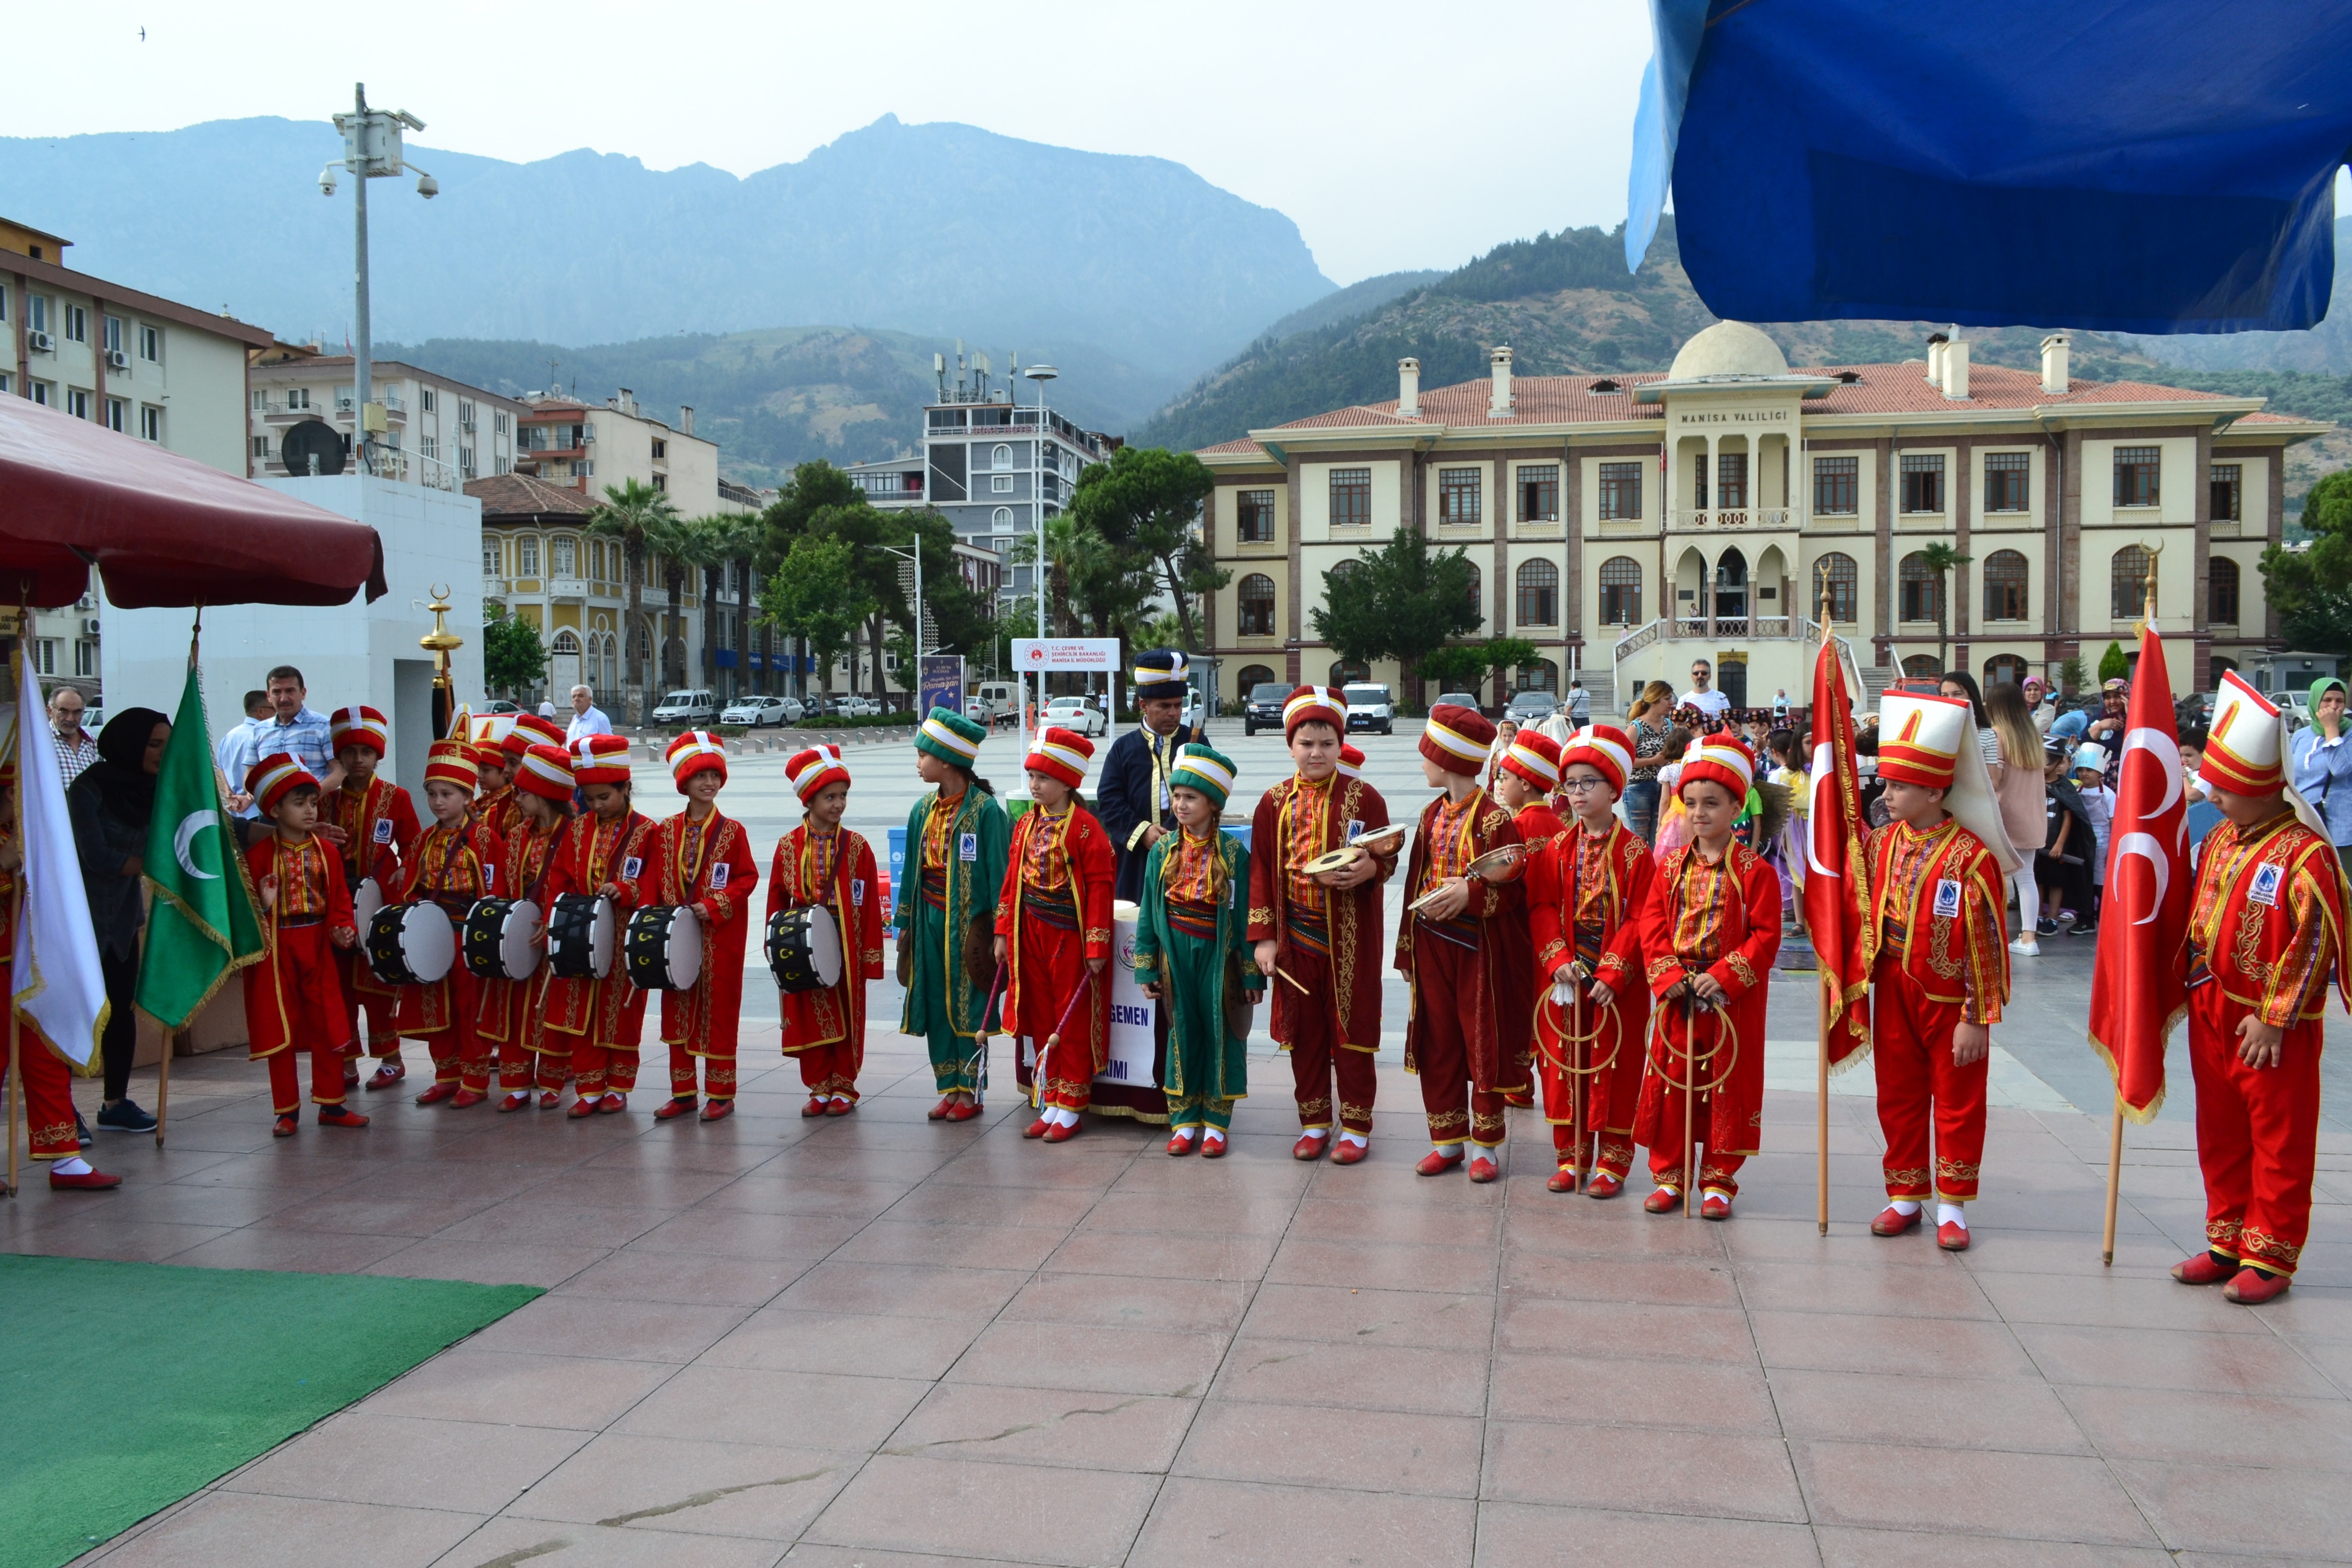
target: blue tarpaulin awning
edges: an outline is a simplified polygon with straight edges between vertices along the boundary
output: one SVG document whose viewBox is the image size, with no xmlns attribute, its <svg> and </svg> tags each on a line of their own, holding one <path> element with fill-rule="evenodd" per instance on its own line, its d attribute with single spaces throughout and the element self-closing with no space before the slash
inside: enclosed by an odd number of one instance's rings
<svg viewBox="0 0 2352 1568">
<path fill-rule="evenodd" d="M 2326 316 L 2334 275 L 2334 179 L 2352 142 L 2352 5 L 2343 0 L 1980 0 L 1944 6 L 1906 0 L 1650 0 L 1656 44 L 1637 109 L 1626 236 L 1629 268 L 1645 253 L 1671 188 L 1682 262 L 1701 299 L 1717 315 L 1733 320 L 1920 319 L 1983 326 L 2022 323 L 2149 333 L 2305 329 Z"/>
</svg>

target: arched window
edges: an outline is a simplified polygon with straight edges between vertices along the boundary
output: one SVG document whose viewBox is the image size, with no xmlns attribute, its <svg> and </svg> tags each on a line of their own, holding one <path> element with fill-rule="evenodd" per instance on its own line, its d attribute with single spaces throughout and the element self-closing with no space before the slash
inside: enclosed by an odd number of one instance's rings
<svg viewBox="0 0 2352 1568">
<path fill-rule="evenodd" d="M 1533 664 L 1520 667 L 1517 672 L 1517 690 L 1537 690 L 1556 695 L 1559 690 L 1559 667 L 1552 660 L 1539 660 Z"/>
<path fill-rule="evenodd" d="M 1999 550 L 1987 556 L 1983 568 L 1983 617 L 1988 621 L 2021 621 L 2028 618 L 2028 594 L 2029 568 L 2025 555 L 2014 550 Z"/>
<path fill-rule="evenodd" d="M 2240 622 L 2240 570 L 2236 562 L 2215 556 L 2210 563 L 2208 620 L 2210 624 L 2235 626 Z"/>
<path fill-rule="evenodd" d="M 1010 507 L 996 507 L 992 513 L 992 532 L 998 534 L 1009 534 L 1014 531 L 1014 514 Z"/>
<path fill-rule="evenodd" d="M 572 630 L 566 628 L 558 631 L 551 646 L 551 652 L 558 655 L 578 656 L 582 650 L 580 641 Z"/>
<path fill-rule="evenodd" d="M 2014 655 L 1997 655 L 1988 660 L 1984 667 L 1983 681 L 1986 689 L 2006 682 L 2021 684 L 2027 671 L 2026 662 L 2021 657 Z"/>
<path fill-rule="evenodd" d="M 1269 667 L 1260 664 L 1243 668 L 1237 679 L 1236 693 L 1245 700 L 1260 685 L 1276 684 L 1276 675 Z"/>
<path fill-rule="evenodd" d="M 1816 558 L 1811 599 L 1804 608 L 1808 617 L 1818 613 L 1825 588 L 1830 603 L 1830 614 L 1832 623 L 1850 624 L 1858 621 L 1858 574 L 1855 560 L 1843 552 L 1832 552 Z"/>
<path fill-rule="evenodd" d="M 1900 563 L 1898 590 L 1899 619 L 1908 622 L 1940 621 L 1942 607 L 1943 578 L 1930 568 L 1924 553 L 1916 552 L 1904 557 Z"/>
<path fill-rule="evenodd" d="M 652 669 L 653 651 L 653 642 L 650 624 L 641 622 L 638 630 L 638 639 L 637 657 L 641 668 L 650 673 Z"/>
<path fill-rule="evenodd" d="M 1370 679 L 1370 668 L 1363 663 L 1346 660 L 1336 660 L 1330 665 L 1328 677 L 1329 685 L 1343 689 L 1348 685 L 1367 683 Z"/>
<path fill-rule="evenodd" d="M 1906 678 L 1937 678 L 1941 673 L 1941 660 L 1934 654 L 1908 656 L 1901 662 Z"/>
<path fill-rule="evenodd" d="M 2215 656 L 2209 659 L 2209 681 L 2218 684 L 2221 676 L 2225 673 L 2236 672 L 2239 668 L 2237 661 L 2224 657 Z"/>
<path fill-rule="evenodd" d="M 1252 574 L 1242 577 L 1237 588 L 1238 634 L 1246 637 L 1270 637 L 1276 634 L 1276 587 L 1271 578 L 1262 574 Z"/>
<path fill-rule="evenodd" d="M 993 470 L 1010 471 L 1014 466 L 1013 449 L 1009 445 L 998 444 L 992 447 L 991 463 Z"/>
<path fill-rule="evenodd" d="M 1632 626 L 1641 623 L 1642 568 L 1633 558 L 1617 556 L 1604 563 L 1600 569 L 1601 622 L 1605 625 Z"/>
<path fill-rule="evenodd" d="M 2111 562 L 2111 618 L 2118 621 L 2137 619 L 2146 606 L 2147 584 L 2150 558 L 2146 549 L 2137 545 L 2129 545 L 2116 551 Z"/>
<path fill-rule="evenodd" d="M 1521 626 L 1551 626 L 1559 625 L 1559 570 L 1550 561 L 1537 559 L 1521 563 L 1517 574 L 1517 623 Z"/>
</svg>

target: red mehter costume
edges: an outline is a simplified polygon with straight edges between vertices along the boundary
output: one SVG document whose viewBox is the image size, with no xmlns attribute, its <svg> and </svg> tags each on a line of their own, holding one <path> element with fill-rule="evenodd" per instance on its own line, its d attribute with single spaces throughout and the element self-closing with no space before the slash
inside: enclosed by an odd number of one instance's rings
<svg viewBox="0 0 2352 1568">
<path fill-rule="evenodd" d="M 478 1097 L 487 1095 L 492 1057 L 477 1034 L 478 981 L 460 958 L 440 982 L 400 987 L 395 1016 L 402 1036 L 424 1039 L 435 1066 L 436 1081 L 428 1104 L 464 1091 Z M 454 826 L 437 821 L 421 833 L 407 864 L 400 901 L 430 900 L 440 907 L 455 926 L 460 926 L 475 900 L 494 891 L 498 847 L 479 824 L 468 817 Z"/>
<path fill-rule="evenodd" d="M 551 910 L 548 890 L 574 784 L 568 753 L 557 746 L 541 746 L 531 755 L 514 759 L 519 788 L 549 802 L 558 816 L 543 828 L 535 825 L 518 809 L 516 826 L 499 843 L 495 881 L 504 896 L 530 901 L 538 907 L 542 924 Z M 495 1049 L 499 1077 L 509 1094 L 500 1110 L 522 1110 L 534 1085 L 553 1104 L 570 1065 L 565 1058 L 533 1049 L 532 1004 L 542 989 L 543 962 L 521 981 L 499 978 L 478 980 L 476 1027 L 485 1051 Z"/>
<path fill-rule="evenodd" d="M 1555 978 L 1580 961 L 1588 975 L 1610 987 L 1613 1000 L 1604 1008 L 1585 995 L 1576 1022 L 1590 1039 L 1570 1041 L 1570 1011 L 1544 1001 L 1537 1033 L 1546 1121 L 1551 1124 L 1559 1163 L 1602 1173 L 1621 1184 L 1631 1169 L 1651 1002 L 1643 971 L 1641 915 L 1649 902 L 1654 863 L 1647 845 L 1613 817 L 1606 833 L 1593 834 L 1574 826 L 1534 854 L 1526 879 L 1538 983 Z M 1581 1159 L 1573 1146 L 1571 1127 L 1580 1128 L 1585 1145 Z"/>
<path fill-rule="evenodd" d="M 628 983 L 625 972 L 617 949 L 611 972 L 603 979 L 558 977 L 546 966 L 539 971 L 540 989 L 532 1011 L 533 1049 L 542 1054 L 566 1056 L 581 1102 L 571 1110 L 577 1116 L 606 1096 L 625 1096 L 636 1080 L 646 994 Z M 585 814 L 566 826 L 547 885 L 547 907 L 566 893 L 593 894 L 613 886 L 616 925 L 635 908 L 653 823 L 629 808 L 611 821 Z M 587 736 L 571 747 L 575 779 L 583 785 L 626 783 L 629 777 L 626 740 L 617 736 Z"/>
<path fill-rule="evenodd" d="M 672 1102 L 691 1105 L 698 1094 L 696 1058 L 704 1060 L 702 1089 L 713 1102 L 712 1121 L 725 1115 L 737 1090 L 736 1060 L 751 893 L 759 881 L 757 867 L 745 829 L 713 808 L 698 823 L 688 808 L 657 826 L 650 843 L 649 865 L 641 881 L 644 902 L 693 907 L 701 928 L 702 959 L 696 985 L 685 991 L 663 993 L 660 1037 L 668 1045 Z M 727 773 L 723 743 L 705 731 L 688 731 L 672 743 L 666 754 L 680 789 L 697 773 L 714 770 L 724 782 Z"/>
<path fill-rule="evenodd" d="M 1090 1103 L 1093 1079 L 1108 1061 L 1109 1005 L 1108 973 L 1089 976 L 1088 961 L 1110 957 L 1117 861 L 1108 835 L 1095 816 L 1074 798 L 1058 816 L 1034 806 L 1013 824 L 1005 884 L 997 905 L 995 932 L 1006 940 L 1009 979 L 1003 1014 L 1007 1029 L 1043 1053 L 1045 1040 L 1059 1028 L 1059 1042 L 1051 1054 L 1030 1065 L 1028 1079 L 1043 1074 L 1038 1095 L 1040 1109 L 1076 1115 Z M 1028 771 L 1045 772 L 1076 789 L 1083 783 L 1093 746 L 1071 731 L 1046 729 L 1024 763 Z M 1016 1047 L 1016 1062 L 1028 1064 L 1028 1053 Z M 1032 1133 L 1045 1137 L 1048 1129 L 1033 1123 Z"/>
<path fill-rule="evenodd" d="M 290 845 L 274 828 L 247 846 L 247 861 L 257 890 L 275 878 L 275 900 L 262 915 L 267 948 L 265 958 L 243 970 L 251 1059 L 268 1060 L 274 1109 L 285 1133 L 300 1108 L 300 1089 L 294 1053 L 306 1048 L 311 1054 L 311 1099 L 328 1121 L 339 1117 L 344 1096 L 343 1058 L 349 1026 L 341 1004 L 341 992 L 332 958 L 331 933 L 352 931 L 353 914 L 340 858 L 314 836 Z M 280 754 L 256 763 L 247 785 L 265 816 L 272 814 L 291 790 L 318 784 L 292 757 Z"/>
<path fill-rule="evenodd" d="M 75 1107 L 70 1095 L 70 1068 L 37 1027 L 19 1020 L 18 1048 L 28 1127 L 31 1159 L 40 1162 L 69 1160 L 80 1155 Z M 17 905 L 18 872 L 0 869 L 0 982 L 13 997 L 13 950 Z M 19 842 L 15 832 L 0 828 L 0 847 Z M 0 1082 L 5 1082 L 5 1054 L 0 1047 Z M 13 780 L 13 762 L 6 770 Z"/>
<path fill-rule="evenodd" d="M 357 899 L 363 880 L 373 878 L 385 901 L 395 900 L 402 880 L 401 865 L 419 831 L 418 818 L 407 792 L 376 774 L 362 784 L 350 778 L 321 804 L 321 822 L 344 833 L 341 852 L 345 884 Z M 351 1054 L 378 1056 L 392 1074 L 383 1083 L 398 1081 L 399 1037 L 394 1022 L 395 990 L 375 979 L 360 946 L 334 952 L 352 1033 Z M 354 744 L 371 750 L 380 763 L 388 750 L 388 725 L 381 711 L 363 704 L 338 710 L 333 718 L 332 746 L 337 753 Z"/>
<path fill-rule="evenodd" d="M 1253 818 L 1247 941 L 1277 942 L 1279 968 L 1306 991 L 1270 975 L 1271 1037 L 1290 1052 L 1296 1105 L 1303 1131 L 1328 1130 L 1335 1121 L 1345 1131 L 1369 1136 L 1376 1092 L 1375 1055 L 1380 1047 L 1383 887 L 1396 867 L 1397 847 L 1390 845 L 1373 879 L 1353 889 L 1334 889 L 1294 869 L 1390 822 L 1383 798 L 1369 784 L 1336 773 L 1318 783 L 1295 775 L 1263 795 Z M 1307 721 L 1328 723 L 1343 738 L 1346 731 L 1344 698 L 1330 689 L 1306 687 L 1295 691 L 1286 705 L 1286 736 Z"/>
<path fill-rule="evenodd" d="M 767 919 L 784 908 L 824 906 L 834 916 L 842 949 L 842 979 L 836 986 L 781 994 L 782 1052 L 796 1058 L 812 1101 L 803 1113 L 845 1112 L 856 1103 L 866 1023 L 866 986 L 882 976 L 881 897 L 874 852 L 863 837 L 844 827 L 823 833 L 804 822 L 779 841 L 772 866 L 766 906 Z M 787 774 L 804 805 L 825 788 L 850 781 L 837 747 L 820 746 L 799 752 L 787 763 Z"/>
</svg>

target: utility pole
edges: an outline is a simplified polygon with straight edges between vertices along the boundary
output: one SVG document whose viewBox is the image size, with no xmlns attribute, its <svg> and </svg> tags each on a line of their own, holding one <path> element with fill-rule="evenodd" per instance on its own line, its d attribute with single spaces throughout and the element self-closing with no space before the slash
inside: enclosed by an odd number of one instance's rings
<svg viewBox="0 0 2352 1568">
<path fill-rule="evenodd" d="M 335 195 L 337 169 L 348 171 L 355 179 L 354 433 L 360 472 L 373 473 L 372 436 L 386 428 L 385 414 L 373 403 L 367 181 L 415 172 L 418 195 L 429 200 L 439 194 L 436 179 L 404 160 L 403 130 L 422 132 L 425 123 L 406 111 L 370 110 L 362 83 L 356 83 L 352 113 L 334 116 L 334 124 L 344 139 L 345 158 L 323 168 L 318 180 L 323 195 Z"/>
</svg>

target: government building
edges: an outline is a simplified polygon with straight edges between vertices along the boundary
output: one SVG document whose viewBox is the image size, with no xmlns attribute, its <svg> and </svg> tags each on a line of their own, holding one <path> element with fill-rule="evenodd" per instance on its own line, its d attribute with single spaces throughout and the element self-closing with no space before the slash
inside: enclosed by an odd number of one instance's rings
<svg viewBox="0 0 2352 1568">
<path fill-rule="evenodd" d="M 2331 427 L 2263 412 L 2263 401 L 2136 383 L 2070 379 L 2065 335 L 2045 339 L 2040 373 L 1969 363 L 1968 343 L 1932 336 L 1924 361 L 1791 370 L 1773 340 L 1750 325 L 1721 321 L 1688 341 L 1667 373 L 1514 378 L 1509 348 L 1492 350 L 1490 380 L 1423 391 L 1416 360 L 1401 361 L 1398 399 L 1318 414 L 1202 450 L 1218 482 L 1208 511 L 1216 557 L 1232 577 L 1208 607 L 1208 637 L 1235 697 L 1260 682 L 1399 681 L 1395 664 L 1350 665 L 1317 636 L 1323 582 L 1407 525 L 1469 556 L 1482 626 L 1464 640 L 1521 637 L 1538 646 L 1538 662 L 1497 681 L 1489 700 L 1581 679 L 1598 712 L 1620 710 L 1653 678 L 1685 689 L 1693 659 L 1708 659 L 1735 706 L 1769 707 L 1777 689 L 1806 702 L 1821 604 L 1869 684 L 1965 667 L 1988 684 L 2081 663 L 2090 678 L 2110 640 L 2131 648 L 2151 552 L 2158 573 L 2158 618 L 2175 686 L 2206 689 L 2221 671 L 2283 644 L 2256 563 L 2280 532 L 2285 448 Z M 1938 574 L 1926 552 L 1939 541 L 1967 561 Z"/>
</svg>

